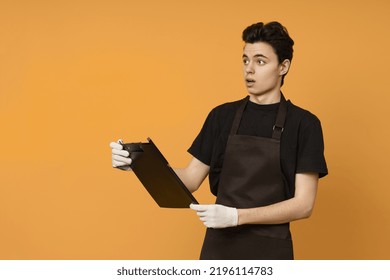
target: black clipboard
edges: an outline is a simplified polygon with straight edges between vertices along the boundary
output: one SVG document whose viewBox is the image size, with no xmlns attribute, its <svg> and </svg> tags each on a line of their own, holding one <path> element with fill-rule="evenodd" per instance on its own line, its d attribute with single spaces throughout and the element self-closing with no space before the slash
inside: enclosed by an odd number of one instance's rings
<svg viewBox="0 0 390 280">
<path fill-rule="evenodd" d="M 168 162 L 160 151 L 149 137 L 147 143 L 126 143 L 121 145 L 130 153 L 130 157 L 133 160 L 130 166 L 135 174 L 148 192 L 160 207 L 169 208 L 189 208 L 190 203 L 198 204 L 198 202 L 170 166 Z"/>
</svg>

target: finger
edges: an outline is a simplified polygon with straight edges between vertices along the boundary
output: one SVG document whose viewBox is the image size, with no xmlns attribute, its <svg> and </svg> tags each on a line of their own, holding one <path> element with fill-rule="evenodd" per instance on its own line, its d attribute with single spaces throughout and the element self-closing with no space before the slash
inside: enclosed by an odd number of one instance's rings
<svg viewBox="0 0 390 280">
<path fill-rule="evenodd" d="M 112 166 L 115 167 L 120 167 L 128 165 L 126 164 L 125 163 L 113 160 L 112 162 Z"/>
<path fill-rule="evenodd" d="M 126 150 L 124 150 L 112 149 L 112 154 L 116 155 L 125 156 L 123 157 L 128 157 L 130 155 L 128 151 Z"/>
<path fill-rule="evenodd" d="M 206 222 L 207 220 L 207 218 L 205 217 L 200 217 L 199 220 L 203 222 Z"/>
<path fill-rule="evenodd" d="M 208 228 L 212 228 L 212 224 L 210 224 L 210 223 L 206 221 L 205 223 L 204 221 L 204 225 Z"/>
<path fill-rule="evenodd" d="M 125 157 L 118 155 L 112 155 L 112 160 L 113 160 L 124 163 L 128 165 L 130 165 L 132 163 L 132 159 L 127 157 Z"/>
<path fill-rule="evenodd" d="M 126 162 L 120 161 L 113 159 L 112 160 L 113 167 L 115 164 L 115 167 L 122 166 L 129 166 L 130 164 Z"/>
<path fill-rule="evenodd" d="M 190 204 L 190 208 L 193 210 L 202 212 L 207 210 L 209 207 L 209 205 L 194 204 Z"/>
<path fill-rule="evenodd" d="M 125 171 L 129 171 L 132 170 L 131 166 L 129 165 L 122 165 L 120 164 L 117 166 L 114 161 L 112 165 L 114 167 L 112 168 L 117 168 Z"/>
<path fill-rule="evenodd" d="M 198 210 L 197 215 L 200 217 L 206 217 L 207 216 L 206 211 L 201 211 L 203 212 L 199 211 Z"/>
<path fill-rule="evenodd" d="M 112 158 L 113 161 L 118 161 L 116 162 L 124 163 L 124 165 L 130 165 L 132 163 L 132 159 L 127 157 L 125 157 L 118 155 L 113 155 Z"/>
<path fill-rule="evenodd" d="M 114 149 L 122 150 L 123 148 L 124 147 L 120 144 L 116 142 L 111 142 L 110 145 L 111 148 Z"/>
</svg>

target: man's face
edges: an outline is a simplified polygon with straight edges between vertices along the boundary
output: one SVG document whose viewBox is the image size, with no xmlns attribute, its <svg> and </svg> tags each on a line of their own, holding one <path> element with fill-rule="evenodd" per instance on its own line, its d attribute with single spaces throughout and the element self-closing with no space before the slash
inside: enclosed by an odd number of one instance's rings
<svg viewBox="0 0 390 280">
<path fill-rule="evenodd" d="M 279 94 L 282 75 L 286 73 L 285 65 L 279 64 L 277 56 L 272 47 L 267 43 L 261 42 L 251 44 L 249 43 L 245 44 L 243 52 L 243 70 L 244 78 L 248 93 L 250 94 L 251 99 L 256 98 L 261 98 L 261 100 L 269 100 L 269 98 Z"/>
</svg>

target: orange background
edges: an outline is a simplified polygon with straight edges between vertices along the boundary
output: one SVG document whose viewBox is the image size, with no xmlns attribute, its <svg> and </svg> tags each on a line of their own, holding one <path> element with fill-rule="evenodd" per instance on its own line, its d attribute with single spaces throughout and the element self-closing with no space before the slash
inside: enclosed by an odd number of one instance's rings
<svg viewBox="0 0 390 280">
<path fill-rule="evenodd" d="M 0 259 L 198 259 L 205 229 L 191 210 L 159 209 L 132 173 L 112 169 L 109 142 L 122 138 L 126 141 L 145 141 L 148 136 L 153 139 L 174 167 L 184 166 L 191 157 L 186 151 L 199 131 L 209 111 L 218 104 L 239 99 L 246 95 L 241 70 L 241 31 L 253 22 L 278 20 L 286 26 L 296 43 L 293 64 L 283 89 L 284 94 L 295 103 L 315 113 L 322 121 L 326 145 L 326 154 L 330 175 L 321 180 L 315 211 L 310 219 L 293 223 L 296 259 L 390 259 L 390 190 L 388 180 L 390 134 L 388 130 L 389 82 L 388 73 L 390 41 L 389 1 L 171 1 L 41 1 L 1 0 L 0 5 L 0 245 Z M 195 195 L 201 203 L 214 202 L 206 181 Z"/>
</svg>

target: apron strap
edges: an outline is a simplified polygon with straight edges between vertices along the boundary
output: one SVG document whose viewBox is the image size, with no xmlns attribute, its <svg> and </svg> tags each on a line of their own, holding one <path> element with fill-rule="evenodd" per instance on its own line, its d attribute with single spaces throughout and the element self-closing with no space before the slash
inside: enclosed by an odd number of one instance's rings
<svg viewBox="0 0 390 280">
<path fill-rule="evenodd" d="M 233 121 L 232 127 L 230 133 L 230 135 L 234 135 L 237 134 L 237 133 L 242 116 L 249 99 L 249 96 L 247 96 L 247 97 L 243 99 L 240 105 L 240 106 L 236 112 L 235 117 Z"/>
<path fill-rule="evenodd" d="M 284 129 L 284 127 L 287 111 L 287 107 L 286 100 L 283 94 L 284 93 L 281 93 L 281 97 L 280 104 L 278 110 L 277 116 L 275 124 L 273 128 L 273 132 L 272 137 L 274 139 L 280 140 L 281 138 L 282 133 Z"/>
<path fill-rule="evenodd" d="M 281 92 L 281 99 L 277 115 L 275 124 L 273 128 L 273 132 L 272 137 L 274 139 L 280 140 L 284 128 L 285 118 L 286 120 L 287 109 L 286 100 L 283 94 Z M 235 115 L 230 133 L 230 135 L 234 135 L 237 134 L 241 119 L 244 111 L 249 100 L 249 96 L 247 96 L 247 97 L 243 99 Z"/>
</svg>

